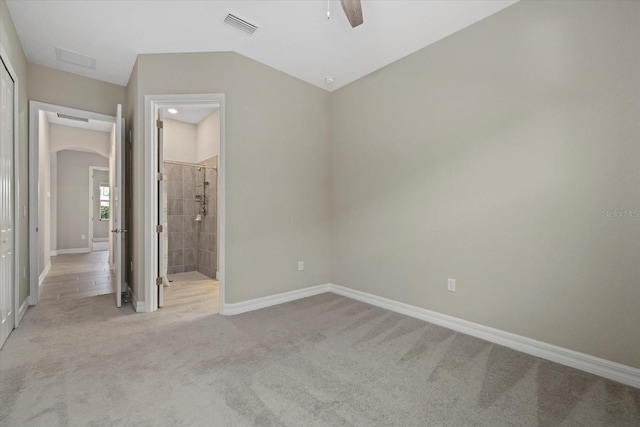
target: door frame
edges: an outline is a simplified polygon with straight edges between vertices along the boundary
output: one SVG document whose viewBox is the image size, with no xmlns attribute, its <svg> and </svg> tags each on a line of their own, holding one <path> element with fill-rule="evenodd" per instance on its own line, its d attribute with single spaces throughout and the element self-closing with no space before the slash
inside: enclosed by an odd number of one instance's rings
<svg viewBox="0 0 640 427">
<path fill-rule="evenodd" d="M 13 137 L 13 178 L 14 216 L 13 220 L 14 224 L 13 242 L 14 260 L 14 272 L 13 276 L 14 284 L 13 313 L 14 311 L 14 329 L 18 327 L 23 315 L 26 311 L 28 297 L 21 308 L 20 303 L 20 250 L 19 231 L 22 223 L 21 218 L 20 197 L 19 173 L 20 159 L 19 150 L 20 146 L 19 141 L 19 135 L 20 131 L 19 124 L 19 105 L 20 87 L 18 75 L 12 65 L 9 56 L 2 45 L 0 43 L 0 60 L 6 68 L 14 83 L 13 94 L 13 124 L 14 128 Z M 26 216 L 27 205 L 24 204 L 24 211 Z"/>
<path fill-rule="evenodd" d="M 104 171 L 109 172 L 109 167 L 93 166 L 89 166 L 89 227 L 87 235 L 89 240 L 89 251 L 93 253 L 93 244 L 94 232 L 93 230 L 94 226 L 93 222 L 94 206 L 94 201 L 93 197 L 95 196 L 93 192 L 94 179 L 93 174 L 96 171 Z M 109 227 L 109 234 L 111 231 L 111 227 Z"/>
<path fill-rule="evenodd" d="M 158 268 L 158 240 L 156 236 L 155 225 L 159 223 L 157 204 L 158 200 L 156 188 L 155 169 L 157 162 L 157 138 L 155 118 L 160 107 L 168 105 L 185 104 L 220 104 L 220 150 L 218 156 L 217 232 L 218 268 L 217 279 L 219 283 L 219 313 L 224 316 L 226 280 L 225 255 L 226 240 L 225 236 L 226 222 L 225 217 L 226 195 L 225 186 L 226 176 L 225 105 L 225 93 L 211 93 L 209 94 L 157 94 L 144 96 L 144 171 L 144 198 L 143 215 L 137 217 L 143 220 L 144 246 L 145 259 L 144 264 L 144 312 L 152 312 L 157 310 L 157 289 L 155 283 L 156 272 Z M 147 217 L 152 220 L 146 222 Z"/>
<path fill-rule="evenodd" d="M 29 105 L 29 213 L 29 305 L 36 305 L 39 301 L 38 245 L 38 233 L 37 229 L 39 218 L 38 187 L 39 185 L 39 111 L 41 110 L 108 122 L 116 123 L 116 117 L 99 113 L 73 108 L 30 100 Z"/>
</svg>

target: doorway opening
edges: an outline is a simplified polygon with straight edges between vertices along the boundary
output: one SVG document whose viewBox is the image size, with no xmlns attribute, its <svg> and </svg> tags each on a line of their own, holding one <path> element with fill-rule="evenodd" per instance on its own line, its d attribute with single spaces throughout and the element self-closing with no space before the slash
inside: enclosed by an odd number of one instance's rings
<svg viewBox="0 0 640 427">
<path fill-rule="evenodd" d="M 150 179 L 148 192 L 151 196 L 152 213 L 158 226 L 147 241 L 153 255 L 147 265 L 151 280 L 145 294 L 150 296 L 147 311 L 154 311 L 159 308 L 194 306 L 211 314 L 220 312 L 223 306 L 224 280 L 224 95 L 148 95 L 146 99 L 148 129 L 150 133 L 152 153 L 147 175 Z"/>
<path fill-rule="evenodd" d="M 40 302 L 55 303 L 102 295 L 116 294 L 116 304 L 120 307 L 122 284 L 119 280 L 117 264 L 123 257 L 121 239 L 113 233 L 123 227 L 118 214 L 119 204 L 118 191 L 122 184 L 122 176 L 118 174 L 121 157 L 117 146 L 121 140 L 122 127 L 117 117 L 31 101 L 30 106 L 31 131 L 30 136 L 30 262 L 31 273 L 29 303 L 34 305 Z"/>
<path fill-rule="evenodd" d="M 206 304 L 215 313 L 219 309 L 219 283 L 217 279 L 217 195 L 220 113 L 218 104 L 183 105 L 167 105 L 162 107 L 163 125 L 163 172 L 165 185 L 161 199 L 161 221 L 163 225 L 161 270 L 164 289 L 163 307 L 169 307 L 181 304 Z"/>
</svg>

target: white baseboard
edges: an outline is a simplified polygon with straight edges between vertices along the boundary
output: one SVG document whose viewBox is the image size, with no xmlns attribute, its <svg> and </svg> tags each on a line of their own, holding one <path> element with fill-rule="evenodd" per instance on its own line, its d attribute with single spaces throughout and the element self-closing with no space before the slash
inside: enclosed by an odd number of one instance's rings
<svg viewBox="0 0 640 427">
<path fill-rule="evenodd" d="M 63 249 L 59 249 L 52 251 L 51 252 L 51 256 L 54 256 L 67 254 L 88 253 L 90 252 L 90 248 L 86 247 L 88 248 L 79 248 Z"/>
<path fill-rule="evenodd" d="M 18 327 L 20 323 L 26 312 L 29 305 L 28 298 L 25 298 L 24 302 L 22 304 L 19 309 L 17 317 L 15 324 L 15 327 Z"/>
<path fill-rule="evenodd" d="M 108 251 L 109 249 L 108 241 L 94 241 L 92 244 L 92 250 L 93 252 L 102 251 Z"/>
<path fill-rule="evenodd" d="M 607 360 L 504 331 L 418 307 L 330 283 L 329 287 L 331 292 L 412 317 L 507 347 L 535 356 L 584 371 L 638 388 L 640 388 L 640 369 Z"/>
<path fill-rule="evenodd" d="M 133 290 L 134 289 L 130 288 L 131 290 L 132 303 L 133 307 L 136 312 L 144 312 L 144 301 L 139 301 L 137 296 Z"/>
<path fill-rule="evenodd" d="M 232 315 L 239 314 L 279 304 L 323 293 L 329 292 L 330 288 L 330 284 L 323 284 L 302 289 L 291 291 L 269 296 L 254 299 L 237 303 L 223 304 L 221 312 L 222 315 Z"/>
<path fill-rule="evenodd" d="M 43 270 L 39 277 L 39 285 L 38 285 L 40 288 L 44 280 L 49 272 L 51 268 L 51 262 L 49 261 Z"/>
<path fill-rule="evenodd" d="M 590 355 L 504 331 L 411 305 L 333 284 L 324 284 L 232 304 L 223 304 L 221 315 L 235 315 L 323 293 L 330 292 L 409 316 L 510 348 L 528 354 L 571 367 L 638 388 L 640 388 L 640 369 L 610 361 Z"/>
</svg>

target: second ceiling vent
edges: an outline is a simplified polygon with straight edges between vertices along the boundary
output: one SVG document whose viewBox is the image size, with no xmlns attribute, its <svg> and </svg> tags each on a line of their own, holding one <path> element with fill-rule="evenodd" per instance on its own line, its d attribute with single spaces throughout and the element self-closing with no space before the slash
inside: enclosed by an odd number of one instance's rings
<svg viewBox="0 0 640 427">
<path fill-rule="evenodd" d="M 224 22 L 252 36 L 258 28 L 258 26 L 251 23 L 233 14 L 230 13 L 225 17 Z"/>
</svg>

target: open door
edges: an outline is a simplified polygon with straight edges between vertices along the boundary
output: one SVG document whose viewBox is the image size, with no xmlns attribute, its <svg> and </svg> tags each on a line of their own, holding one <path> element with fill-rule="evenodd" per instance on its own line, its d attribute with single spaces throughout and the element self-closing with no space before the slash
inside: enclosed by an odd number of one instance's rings
<svg viewBox="0 0 640 427">
<path fill-rule="evenodd" d="M 122 108 L 119 103 L 117 107 L 115 141 L 115 178 L 114 203 L 112 210 L 114 229 L 110 231 L 115 235 L 114 249 L 115 271 L 115 285 L 116 303 L 117 307 L 121 307 L 121 301 L 124 278 L 124 246 L 126 233 L 125 220 L 125 199 L 124 176 L 124 163 L 123 159 L 124 151 L 124 123 L 122 117 Z"/>
<path fill-rule="evenodd" d="M 167 249 L 164 238 L 166 231 L 167 224 L 165 205 L 165 183 L 163 178 L 165 175 L 164 171 L 163 138 L 163 112 L 160 108 L 158 112 L 158 116 L 156 124 L 157 134 L 157 164 L 156 168 L 157 186 L 157 216 L 159 226 L 156 233 L 157 237 L 158 258 L 157 263 L 158 269 L 156 277 L 157 293 L 157 308 L 163 307 L 163 292 L 166 273 Z"/>
</svg>

